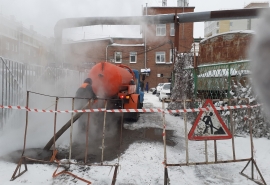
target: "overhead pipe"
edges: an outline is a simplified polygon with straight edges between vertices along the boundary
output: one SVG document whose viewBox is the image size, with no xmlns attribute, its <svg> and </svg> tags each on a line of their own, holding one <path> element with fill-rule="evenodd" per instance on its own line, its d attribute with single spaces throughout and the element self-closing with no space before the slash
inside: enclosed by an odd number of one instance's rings
<svg viewBox="0 0 270 185">
<path fill-rule="evenodd" d="M 78 27 L 98 25 L 130 25 L 153 24 L 161 24 L 174 23 L 175 14 L 162 14 L 158 15 L 134 16 L 112 17 L 94 17 L 72 18 L 68 18 L 59 20 L 56 24 L 54 30 L 55 38 L 60 42 L 62 38 L 62 30 L 66 28 Z M 178 20 L 179 23 L 198 22 L 221 20 L 245 19 L 256 18 L 262 10 L 269 9 L 267 8 L 257 8 L 253 9 L 243 9 L 227 10 L 215 11 L 197 12 L 181 13 L 177 14 Z"/>
</svg>

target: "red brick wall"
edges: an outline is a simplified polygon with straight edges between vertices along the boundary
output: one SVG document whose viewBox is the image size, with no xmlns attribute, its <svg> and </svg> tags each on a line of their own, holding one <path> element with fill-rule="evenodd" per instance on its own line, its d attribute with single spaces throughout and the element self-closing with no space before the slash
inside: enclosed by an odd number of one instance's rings
<svg viewBox="0 0 270 185">
<path fill-rule="evenodd" d="M 111 61 L 109 60 L 114 59 L 114 53 L 117 52 L 122 52 L 122 64 L 124 64 L 130 66 L 131 68 L 139 70 L 144 68 L 144 46 L 112 46 L 108 48 L 108 61 Z M 135 63 L 130 63 L 130 52 L 137 52 L 137 62 Z"/>
<path fill-rule="evenodd" d="M 113 38 L 113 42 L 115 43 L 122 44 L 141 44 L 143 43 L 143 39 L 141 38 Z"/>
<path fill-rule="evenodd" d="M 149 82 L 149 87 L 156 87 L 158 83 L 167 82 L 170 77 L 173 70 L 173 64 L 169 63 L 170 59 L 170 49 L 175 46 L 175 36 L 170 36 L 170 24 L 166 24 L 166 36 L 156 36 L 156 25 L 148 25 L 148 29 L 146 33 L 147 47 L 148 52 L 147 53 L 147 68 L 151 69 L 150 77 L 146 77 L 145 82 Z M 179 24 L 179 44 L 178 48 L 179 52 L 189 52 L 191 48 L 193 41 L 193 23 Z M 147 10 L 147 15 L 166 14 L 175 14 L 177 9 L 177 13 L 183 13 L 183 8 L 181 7 L 148 7 Z M 156 58 L 156 52 L 160 51 L 165 51 L 166 63 L 164 64 L 156 64 L 155 60 Z M 185 7 L 184 12 L 194 12 L 194 7 Z M 163 77 L 157 77 L 157 74 L 163 74 Z M 145 8 L 144 13 L 145 15 Z M 171 42 L 173 45 L 172 47 Z"/>
<path fill-rule="evenodd" d="M 95 62 L 106 61 L 106 47 L 111 44 L 110 40 L 109 39 L 107 40 L 87 41 L 83 42 L 79 42 L 71 44 L 67 44 L 65 47 L 65 62 L 69 63 L 73 63 L 79 64 L 87 62 Z"/>
<path fill-rule="evenodd" d="M 73 46 L 67 50 L 70 59 L 77 61 L 75 62 L 92 61 L 97 62 L 106 60 L 106 47 L 107 49 L 107 57 L 108 61 L 114 58 L 114 52 L 122 52 L 122 63 L 140 71 L 145 68 L 145 55 L 144 53 L 145 49 L 144 45 L 140 46 L 107 46 L 110 44 L 109 40 L 104 41 L 101 40 L 93 42 L 72 44 Z M 166 36 L 156 36 L 156 25 L 148 25 L 146 35 L 146 47 L 147 51 L 146 56 L 146 67 L 151 69 L 150 76 L 146 76 L 145 83 L 149 81 L 149 88 L 156 87 L 158 83 L 164 82 L 168 82 L 168 78 L 170 78 L 173 70 L 173 63 L 169 63 L 170 61 L 170 50 L 174 46 L 175 40 L 175 36 L 170 36 L 170 24 L 166 24 Z M 193 41 L 193 23 L 179 24 L 179 45 L 178 47 L 180 52 L 189 52 Z M 176 9 L 178 14 L 184 11 L 182 7 L 150 7 L 147 9 L 148 15 L 161 14 L 174 14 Z M 144 44 L 144 38 L 113 38 L 113 43 L 120 44 Z M 162 64 L 156 64 L 156 52 L 160 51 L 164 51 L 166 56 L 166 63 Z M 137 52 L 137 63 L 129 63 L 129 52 Z M 185 7 L 184 12 L 194 12 L 194 7 Z M 163 74 L 163 77 L 157 77 L 157 74 Z"/>
</svg>

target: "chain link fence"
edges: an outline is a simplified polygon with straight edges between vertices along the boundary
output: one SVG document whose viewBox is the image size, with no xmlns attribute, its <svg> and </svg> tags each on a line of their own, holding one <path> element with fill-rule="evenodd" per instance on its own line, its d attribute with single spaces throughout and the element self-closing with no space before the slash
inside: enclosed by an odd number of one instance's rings
<svg viewBox="0 0 270 185">
<path fill-rule="evenodd" d="M 250 76 L 251 72 L 249 68 L 249 60 L 238 61 L 227 63 L 201 65 L 196 68 L 193 67 L 194 57 L 192 53 L 185 53 L 183 54 L 178 54 L 175 64 L 173 76 L 174 76 L 173 86 L 171 99 L 172 99 L 172 103 L 169 103 L 168 109 L 181 109 L 184 107 L 182 102 L 177 102 L 173 100 L 178 99 L 184 100 L 189 99 L 200 99 L 201 103 L 194 101 L 190 101 L 186 103 L 186 108 L 197 108 L 202 106 L 203 102 L 207 99 L 211 99 L 215 102 L 215 106 L 248 105 L 256 105 L 258 102 L 252 88 Z M 247 118 L 248 113 L 246 109 L 238 109 L 230 111 L 218 111 L 229 129 L 234 129 L 236 134 L 244 134 L 248 132 L 248 122 Z M 263 112 L 262 107 L 257 107 L 252 109 L 251 114 L 251 119 L 253 123 L 253 135 L 256 137 L 265 137 L 270 138 L 270 125 Z M 188 121 L 193 122 L 197 116 L 197 112 L 192 114 L 188 114 Z M 231 127 L 232 122 L 234 123 L 235 127 Z"/>
</svg>

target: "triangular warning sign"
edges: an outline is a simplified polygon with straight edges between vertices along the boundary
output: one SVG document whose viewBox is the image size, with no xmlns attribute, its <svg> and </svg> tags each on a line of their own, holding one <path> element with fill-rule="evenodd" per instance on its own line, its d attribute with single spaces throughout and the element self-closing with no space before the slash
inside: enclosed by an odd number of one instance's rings
<svg viewBox="0 0 270 185">
<path fill-rule="evenodd" d="M 215 107 L 211 99 L 207 99 L 202 108 L 209 108 L 209 111 L 200 111 L 200 112 L 195 121 L 188 135 L 188 139 L 191 140 L 215 140 L 226 139 L 230 139 L 233 137 L 232 136 L 226 125 L 223 121 Z"/>
</svg>

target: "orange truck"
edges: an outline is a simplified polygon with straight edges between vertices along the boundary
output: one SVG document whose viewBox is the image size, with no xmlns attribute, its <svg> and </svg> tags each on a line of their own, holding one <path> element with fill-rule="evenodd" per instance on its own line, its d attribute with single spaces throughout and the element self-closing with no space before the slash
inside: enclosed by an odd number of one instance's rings
<svg viewBox="0 0 270 185">
<path fill-rule="evenodd" d="M 110 106 L 110 108 L 115 109 L 122 109 L 120 108 L 129 109 L 141 109 L 143 106 L 144 93 L 140 88 L 140 74 L 138 70 L 132 69 L 125 65 L 119 64 L 121 65 L 117 65 L 107 62 L 101 62 L 93 66 L 89 72 L 88 77 L 92 79 L 92 88 L 95 94 L 99 98 L 111 99 L 114 101 L 113 106 Z M 137 121 L 139 116 L 139 112 L 133 112 L 131 113 L 125 113 L 125 118 L 129 118 Z M 121 106 L 123 102 L 123 107 Z"/>
</svg>

